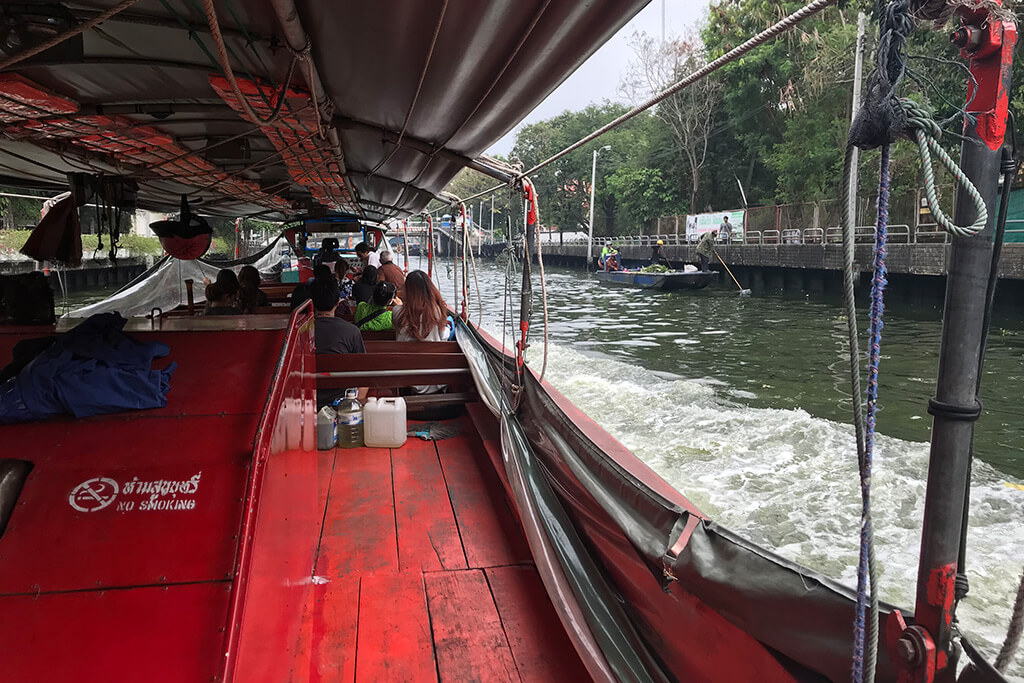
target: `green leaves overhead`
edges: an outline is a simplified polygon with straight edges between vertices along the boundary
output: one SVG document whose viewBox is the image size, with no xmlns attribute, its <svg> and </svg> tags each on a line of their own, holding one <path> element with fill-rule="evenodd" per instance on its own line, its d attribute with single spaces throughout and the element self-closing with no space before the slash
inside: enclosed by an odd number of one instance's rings
<svg viewBox="0 0 1024 683">
<path fill-rule="evenodd" d="M 791 203 L 816 203 L 815 215 L 825 216 L 825 205 L 838 205 L 844 154 L 851 113 L 858 11 L 872 16 L 873 2 L 853 0 L 840 9 L 830 8 L 709 76 L 704 92 L 688 88 L 627 123 L 537 172 L 532 178 L 540 197 L 542 223 L 567 231 L 587 230 L 593 153 L 599 150 L 595 176 L 594 233 L 599 236 L 649 231 L 658 217 L 739 208 L 746 202 L 752 207 Z M 733 48 L 805 5 L 804 0 L 719 0 L 709 6 L 706 23 L 680 38 L 663 42 L 640 33 L 631 37 L 637 60 L 624 70 L 619 90 L 632 102 L 640 101 Z M 901 93 L 932 109 L 937 120 L 950 119 L 947 131 L 960 132 L 959 109 L 963 107 L 968 79 L 966 64 L 943 31 L 921 24 L 908 40 L 908 74 Z M 522 127 L 511 156 L 528 169 L 628 111 L 628 105 L 605 102 Z M 894 222 L 907 222 L 915 216 L 920 174 L 915 145 L 908 143 L 893 147 L 892 202 L 908 210 Z M 872 151 L 861 155 L 861 220 L 871 220 L 878 154 Z M 868 22 L 864 76 L 874 67 L 878 23 Z M 1017 79 L 1010 92 L 1011 108 L 1024 107 L 1024 79 Z M 955 157 L 960 141 L 952 133 L 943 140 Z M 832 214 L 820 221 L 834 225 Z"/>
</svg>

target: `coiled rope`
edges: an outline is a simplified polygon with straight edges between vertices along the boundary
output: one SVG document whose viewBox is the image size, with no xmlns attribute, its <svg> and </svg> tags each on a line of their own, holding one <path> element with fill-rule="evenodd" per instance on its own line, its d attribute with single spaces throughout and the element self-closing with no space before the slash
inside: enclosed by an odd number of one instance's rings
<svg viewBox="0 0 1024 683">
<path fill-rule="evenodd" d="M 938 224 L 952 234 L 963 237 L 970 237 L 983 230 L 988 221 L 988 212 L 986 204 L 974 185 L 938 142 L 942 130 L 928 112 L 920 105 L 908 98 L 899 98 L 899 102 L 907 116 L 907 124 L 912 130 L 920 152 L 927 201 L 930 209 Z M 974 222 L 967 226 L 958 226 L 941 210 L 935 185 L 935 181 L 930 152 L 935 154 L 969 196 L 978 214 Z"/>
</svg>

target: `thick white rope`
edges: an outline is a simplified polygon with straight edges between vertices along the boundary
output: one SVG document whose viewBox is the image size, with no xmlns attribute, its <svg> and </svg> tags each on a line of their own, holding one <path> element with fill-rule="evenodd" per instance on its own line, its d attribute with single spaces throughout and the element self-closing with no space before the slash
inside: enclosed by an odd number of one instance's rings
<svg viewBox="0 0 1024 683">
<path fill-rule="evenodd" d="M 520 177 L 529 175 L 593 140 L 711 73 L 717 70 L 753 49 L 770 40 L 807 18 L 836 3 L 839 0 L 815 0 L 727 53 L 687 76 L 633 109 L 573 144 L 522 173 Z M 467 198 L 467 202 L 477 196 Z"/>
</svg>

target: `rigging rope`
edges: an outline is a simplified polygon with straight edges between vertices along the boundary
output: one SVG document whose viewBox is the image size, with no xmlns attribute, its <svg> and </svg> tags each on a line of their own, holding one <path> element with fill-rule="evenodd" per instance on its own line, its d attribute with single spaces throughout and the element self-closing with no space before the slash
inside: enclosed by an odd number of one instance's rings
<svg viewBox="0 0 1024 683">
<path fill-rule="evenodd" d="M 535 236 L 542 297 L 543 323 L 543 358 L 539 380 L 542 384 L 545 375 L 548 358 L 549 332 L 549 320 L 546 293 L 546 282 L 542 252 L 542 246 L 540 236 L 539 205 L 535 188 L 529 179 L 524 179 L 524 186 L 528 184 L 527 201 L 531 203 L 533 212 L 536 218 Z M 529 253 L 525 256 L 529 259 Z"/>
<path fill-rule="evenodd" d="M 138 3 L 140 0 L 124 0 L 124 1 L 81 24 L 49 39 L 38 45 L 15 54 L 0 62 L 0 72 L 20 62 L 43 52 L 98 25 L 108 19 Z"/>
<path fill-rule="evenodd" d="M 876 425 L 881 336 L 883 325 L 889 188 L 890 146 L 901 135 L 913 138 L 919 149 L 928 203 L 939 224 L 950 233 L 963 237 L 972 236 L 984 228 L 988 219 L 987 207 L 979 192 L 938 143 L 941 129 L 925 109 L 899 92 L 907 72 L 906 41 L 913 28 L 909 0 L 895 0 L 888 4 L 881 20 L 876 66 L 868 78 L 867 93 L 850 129 L 844 169 L 843 235 L 844 241 L 844 301 L 848 323 L 852 399 L 862 502 L 852 681 L 873 681 L 876 669 L 878 636 L 878 604 L 870 497 L 871 473 Z M 855 197 L 851 197 L 850 184 L 854 148 L 869 149 L 881 147 L 881 154 L 875 235 L 874 272 L 871 296 L 866 423 L 862 404 L 854 284 L 854 256 Z M 972 200 L 978 215 L 970 226 L 957 226 L 940 210 L 931 161 L 931 153 L 935 153 Z"/>
<path fill-rule="evenodd" d="M 839 0 L 815 0 L 701 68 L 680 80 L 596 131 L 522 173 L 520 178 L 531 174 L 602 135 L 706 76 L 791 28 L 805 19 L 834 4 Z M 476 198 L 471 196 L 466 201 Z"/>
<path fill-rule="evenodd" d="M 274 107 L 269 117 L 265 119 L 255 112 L 242 92 L 238 84 L 228 57 L 227 50 L 217 17 L 213 0 L 202 0 L 204 9 L 208 22 L 211 36 L 215 44 L 217 61 L 236 98 L 243 109 L 245 115 L 251 122 L 261 126 L 269 125 L 279 120 L 296 63 L 300 58 L 310 62 L 308 45 L 305 51 L 301 53 L 293 52 L 285 78 L 283 82 Z"/>
<path fill-rule="evenodd" d="M 995 661 L 994 666 L 999 673 L 1004 673 L 1013 659 L 1019 645 L 1024 627 L 1024 572 L 1021 577 L 1018 588 L 1011 619 L 1006 638 Z"/>
<path fill-rule="evenodd" d="M 392 151 L 380 161 L 367 173 L 367 178 L 372 177 L 389 161 L 393 158 L 401 148 L 402 142 L 420 95 L 431 62 L 448 6 L 448 0 L 443 0 L 438 17 L 420 76 L 401 129 L 394 144 Z"/>
</svg>

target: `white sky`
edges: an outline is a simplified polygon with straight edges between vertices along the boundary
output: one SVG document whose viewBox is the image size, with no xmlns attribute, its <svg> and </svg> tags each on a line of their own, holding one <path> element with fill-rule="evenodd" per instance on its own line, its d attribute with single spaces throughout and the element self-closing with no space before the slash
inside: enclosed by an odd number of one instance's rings
<svg viewBox="0 0 1024 683">
<path fill-rule="evenodd" d="M 487 153 L 508 155 L 512 148 L 516 132 L 524 125 L 551 118 L 567 110 L 578 111 L 593 103 L 599 103 L 606 99 L 615 102 L 622 101 L 617 92 L 619 82 L 634 56 L 626 41 L 633 32 L 640 31 L 659 38 L 662 33 L 662 15 L 664 11 L 665 37 L 680 36 L 686 27 L 692 26 L 704 15 L 708 5 L 708 0 L 651 0 L 650 4 L 628 23 L 516 127 L 491 147 Z"/>
</svg>

